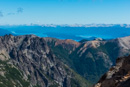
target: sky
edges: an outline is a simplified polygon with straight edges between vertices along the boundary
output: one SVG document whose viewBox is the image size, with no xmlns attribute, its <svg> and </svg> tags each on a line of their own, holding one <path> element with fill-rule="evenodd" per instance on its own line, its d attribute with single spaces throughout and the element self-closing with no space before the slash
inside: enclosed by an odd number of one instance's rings
<svg viewBox="0 0 130 87">
<path fill-rule="evenodd" d="M 98 24 L 130 24 L 130 0 L 0 0 L 0 25 L 4 25 L 8 24 L 12 25 L 27 24 L 93 24 L 91 23 Z"/>
</svg>

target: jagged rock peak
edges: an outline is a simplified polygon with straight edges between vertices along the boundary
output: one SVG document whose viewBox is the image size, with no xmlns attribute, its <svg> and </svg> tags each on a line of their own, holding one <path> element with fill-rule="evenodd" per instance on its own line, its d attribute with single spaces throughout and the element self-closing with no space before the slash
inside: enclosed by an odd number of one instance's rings
<svg viewBox="0 0 130 87">
<path fill-rule="evenodd" d="M 6 35 L 2 37 L 0 37 L 0 61 L 7 61 L 7 64 L 11 64 L 20 70 L 22 74 L 23 78 L 21 76 L 21 78 L 30 83 L 29 86 L 26 86 L 20 85 L 20 87 L 72 87 L 76 85 L 79 87 L 84 87 L 88 86 L 88 82 L 79 75 L 77 74 L 66 65 L 61 62 L 52 52 L 48 46 L 44 38 L 41 38 L 34 35 L 28 35 L 16 36 L 10 35 Z M 12 86 L 18 87 L 14 84 Z M 0 76 L 2 75 L 1 73 Z"/>
<path fill-rule="evenodd" d="M 94 87 L 129 87 L 130 85 L 130 56 L 122 58 L 119 58 L 117 59 L 116 66 L 114 66 L 111 68 L 110 69 L 107 73 L 102 76 L 102 77 Z"/>
</svg>

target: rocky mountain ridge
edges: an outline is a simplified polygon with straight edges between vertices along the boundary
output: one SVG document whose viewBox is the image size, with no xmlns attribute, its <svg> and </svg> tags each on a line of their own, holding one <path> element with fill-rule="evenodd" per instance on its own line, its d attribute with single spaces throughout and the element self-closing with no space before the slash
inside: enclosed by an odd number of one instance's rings
<svg viewBox="0 0 130 87">
<path fill-rule="evenodd" d="M 15 81 L 9 84 L 13 84 L 13 86 L 20 85 L 20 87 L 87 87 L 91 85 L 90 83 L 96 83 L 103 74 L 113 65 L 115 65 L 117 57 L 126 56 L 130 54 L 130 46 L 129 48 L 130 40 L 130 36 L 111 40 L 105 40 L 97 39 L 90 41 L 84 40 L 80 42 L 77 42 L 72 40 L 66 39 L 68 40 L 61 40 L 53 38 L 41 38 L 34 35 L 14 36 L 10 35 L 7 35 L 0 37 L 0 60 L 3 67 L 4 64 L 8 67 L 10 63 L 14 67 L 15 71 L 18 71 L 17 76 L 21 78 L 19 82 L 19 78 L 13 78 L 11 75 L 9 78 L 14 80 Z M 4 72 L 0 72 L 1 78 L 7 79 L 7 74 L 10 74 L 5 72 L 5 76 L 4 77 Z M 9 67 L 10 69 L 12 72 L 12 67 Z M 26 83 L 26 86 L 22 85 Z M 7 69 L 6 67 L 3 68 Z"/>
<path fill-rule="evenodd" d="M 0 61 L 2 62 L 1 65 L 4 66 L 3 63 L 4 61 L 6 65 L 9 66 L 10 66 L 9 64 L 16 67 L 14 71 L 12 71 L 12 67 L 10 67 L 12 72 L 11 74 L 10 72 L 11 76 L 13 72 L 15 75 L 16 69 L 17 69 L 19 78 L 14 77 L 2 74 L 4 71 L 3 72 L 1 67 L 0 75 L 1 79 L 3 78 L 7 80 L 8 83 L 10 79 L 13 82 L 9 84 L 12 86 L 9 87 L 85 87 L 89 85 L 89 84 L 86 80 L 76 73 L 66 65 L 61 62 L 51 51 L 47 44 L 46 45 L 46 41 L 42 38 L 32 35 L 18 36 L 6 35 L 2 37 L 0 37 Z M 2 87 L 6 87 L 9 85 L 7 84 L 5 84 L 3 80 L 1 81 L 0 79 L 0 85 L 4 86 Z M 26 83 L 28 84 L 26 85 L 22 85 Z M 8 70 L 5 70 L 5 74 L 6 72 Z M 24 81 L 25 83 L 22 82 Z"/>
</svg>

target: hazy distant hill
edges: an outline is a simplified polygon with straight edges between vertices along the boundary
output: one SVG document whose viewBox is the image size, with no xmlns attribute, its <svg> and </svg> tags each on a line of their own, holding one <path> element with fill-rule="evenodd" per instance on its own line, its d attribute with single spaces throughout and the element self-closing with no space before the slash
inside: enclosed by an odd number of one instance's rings
<svg viewBox="0 0 130 87">
<path fill-rule="evenodd" d="M 0 29 L 0 36 L 3 36 L 7 34 L 10 34 L 15 35 L 9 31 L 4 29 Z"/>
<path fill-rule="evenodd" d="M 130 27 L 128 27 L 125 25 L 107 25 L 101 24 L 103 25 L 90 25 L 86 27 L 85 25 L 79 26 L 75 25 L 75 26 L 70 25 L 62 26 L 52 25 L 54 26 L 50 25 L 46 26 L 45 25 L 41 26 L 36 25 L 28 26 L 25 25 L 21 26 L 0 26 L 3 29 L 7 29 L 7 30 L 16 34 L 19 35 L 34 34 L 41 37 L 51 37 L 61 39 L 72 39 L 78 41 L 83 40 L 81 39 L 85 39 L 92 40 L 95 36 L 96 38 L 99 37 L 105 39 L 114 39 L 120 37 L 122 37 L 130 35 Z"/>
</svg>

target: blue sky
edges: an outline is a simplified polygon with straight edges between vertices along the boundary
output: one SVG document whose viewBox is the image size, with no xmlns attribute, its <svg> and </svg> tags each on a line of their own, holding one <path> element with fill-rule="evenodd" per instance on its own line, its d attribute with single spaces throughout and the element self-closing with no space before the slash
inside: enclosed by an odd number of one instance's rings
<svg viewBox="0 0 130 87">
<path fill-rule="evenodd" d="M 9 24 L 32 24 L 30 23 L 37 24 L 90 24 L 92 23 L 99 24 L 103 23 L 108 24 L 130 24 L 130 0 L 0 0 L 0 25 Z"/>
</svg>

